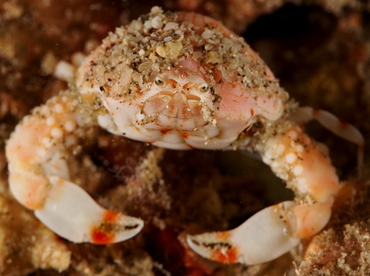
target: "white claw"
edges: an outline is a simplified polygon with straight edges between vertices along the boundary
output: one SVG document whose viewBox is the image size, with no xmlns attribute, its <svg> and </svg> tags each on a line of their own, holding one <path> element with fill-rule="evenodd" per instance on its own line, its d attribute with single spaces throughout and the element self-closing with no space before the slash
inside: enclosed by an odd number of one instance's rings
<svg viewBox="0 0 370 276">
<path fill-rule="evenodd" d="M 91 242 L 97 244 L 104 244 L 123 241 L 135 236 L 143 228 L 143 221 L 139 219 L 112 212 L 105 209 L 100 206 L 80 187 L 57 176 L 53 176 L 49 178 L 51 184 L 53 185 L 42 209 L 35 210 L 35 215 L 40 221 L 57 234 L 62 237 L 73 242 Z"/>
<path fill-rule="evenodd" d="M 268 207 L 255 214 L 240 226 L 232 230 L 221 232 L 208 233 L 187 237 L 188 244 L 193 250 L 204 257 L 220 262 L 227 263 L 244 263 L 250 265 L 266 262 L 274 259 L 284 254 L 299 244 L 300 240 L 298 237 L 292 236 L 292 230 L 287 222 L 287 210 L 291 209 L 295 204 L 291 201 L 286 201 L 279 204 Z"/>
</svg>

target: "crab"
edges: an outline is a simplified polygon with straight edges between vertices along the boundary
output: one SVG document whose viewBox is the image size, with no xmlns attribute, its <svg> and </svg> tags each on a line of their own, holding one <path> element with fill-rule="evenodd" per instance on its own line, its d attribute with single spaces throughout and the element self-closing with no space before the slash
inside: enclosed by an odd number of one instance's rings
<svg viewBox="0 0 370 276">
<path fill-rule="evenodd" d="M 141 219 L 107 210 L 99 205 L 80 187 L 71 181 L 66 156 L 73 156 L 72 149 L 83 137 L 86 129 L 97 125 L 114 134 L 173 150 L 203 149 L 208 150 L 240 150 L 258 153 L 275 174 L 286 182 L 287 186 L 295 192 L 295 199 L 268 207 L 258 212 L 237 228 L 221 232 L 188 235 L 187 242 L 192 249 L 203 256 L 224 263 L 235 263 L 256 264 L 269 261 L 287 252 L 299 244 L 300 240 L 311 236 L 323 229 L 329 220 L 334 198 L 340 188 L 340 183 L 325 146 L 311 139 L 301 128 L 302 123 L 315 119 L 336 134 L 358 145 L 360 165 L 364 141 L 360 132 L 353 125 L 341 123 L 338 118 L 328 112 L 307 107 L 299 107 L 281 86 L 269 68 L 244 40 L 215 20 L 199 14 L 186 12 L 164 12 L 160 7 L 153 7 L 150 13 L 108 35 L 101 45 L 84 60 L 70 81 L 70 88 L 37 107 L 19 123 L 7 143 L 6 151 L 9 167 L 9 181 L 11 192 L 20 203 L 34 211 L 37 218 L 58 235 L 74 243 L 87 242 L 98 244 L 108 244 L 127 240 L 140 232 L 144 224 Z"/>
</svg>

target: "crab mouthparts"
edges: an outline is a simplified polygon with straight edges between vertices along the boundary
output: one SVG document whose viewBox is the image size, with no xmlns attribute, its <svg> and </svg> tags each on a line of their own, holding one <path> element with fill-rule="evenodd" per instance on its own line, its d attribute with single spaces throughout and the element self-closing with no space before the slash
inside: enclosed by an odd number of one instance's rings
<svg viewBox="0 0 370 276">
<path fill-rule="evenodd" d="M 195 95 L 187 94 L 182 92 L 178 92 L 162 91 L 147 100 L 144 105 L 143 111 L 145 115 L 154 119 L 154 123 L 159 126 L 160 125 L 166 128 L 166 129 L 171 128 L 175 129 L 179 126 L 184 122 L 189 120 L 193 120 L 203 125 L 204 125 L 203 117 L 201 111 L 204 105 L 199 97 Z"/>
<path fill-rule="evenodd" d="M 204 102 L 198 96 L 187 93 L 182 90 L 174 92 L 168 91 L 162 91 L 152 96 L 144 103 L 143 112 L 151 124 L 146 126 L 162 131 L 173 131 L 181 133 L 188 132 L 193 132 L 200 128 L 202 128 L 208 123 L 204 119 L 203 114 L 204 110 L 208 108 Z"/>
</svg>

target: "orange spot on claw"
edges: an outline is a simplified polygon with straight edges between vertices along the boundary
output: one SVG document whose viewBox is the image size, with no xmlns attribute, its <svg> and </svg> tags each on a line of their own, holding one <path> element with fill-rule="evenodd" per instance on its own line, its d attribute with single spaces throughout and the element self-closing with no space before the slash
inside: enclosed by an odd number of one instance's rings
<svg viewBox="0 0 370 276">
<path fill-rule="evenodd" d="M 221 250 L 214 250 L 210 258 L 215 261 L 222 262 L 220 263 L 230 264 L 235 263 L 238 259 L 239 252 L 238 252 L 237 248 L 233 247 L 228 248 L 230 249 L 225 250 L 225 248 Z M 226 231 L 222 232 L 218 232 L 217 235 L 217 239 L 221 241 L 225 241 L 229 240 L 229 231 Z"/>
<path fill-rule="evenodd" d="M 100 225 L 98 226 L 94 226 L 91 230 L 90 234 L 92 240 L 94 244 L 110 244 L 114 242 L 115 238 L 115 236 L 112 225 L 116 224 L 118 218 L 118 214 L 114 212 L 108 210 L 104 212 L 102 221 Z"/>
<path fill-rule="evenodd" d="M 113 243 L 115 239 L 115 235 L 111 232 L 107 232 L 103 230 L 98 227 L 94 227 L 91 231 L 91 237 L 94 244 L 101 244 L 101 245 L 105 244 L 109 244 Z"/>
<path fill-rule="evenodd" d="M 113 223 L 117 223 L 116 222 L 118 218 L 118 214 L 114 212 L 108 210 L 104 212 L 103 222 Z"/>
<path fill-rule="evenodd" d="M 215 261 L 227 264 L 231 264 L 236 263 L 236 262 L 238 258 L 238 253 L 236 248 L 232 248 L 224 252 L 222 252 L 218 250 L 214 251 L 211 256 L 211 259 Z"/>
<path fill-rule="evenodd" d="M 215 233 L 217 234 L 217 239 L 222 240 L 228 240 L 230 238 L 230 234 L 228 233 L 231 231 L 221 231 L 223 232 L 219 232 Z"/>
</svg>

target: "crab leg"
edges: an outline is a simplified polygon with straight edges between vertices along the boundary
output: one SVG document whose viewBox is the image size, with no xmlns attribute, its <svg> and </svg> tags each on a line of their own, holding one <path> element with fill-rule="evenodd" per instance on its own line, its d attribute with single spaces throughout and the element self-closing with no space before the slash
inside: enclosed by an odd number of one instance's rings
<svg viewBox="0 0 370 276">
<path fill-rule="evenodd" d="M 317 120 L 320 124 L 333 133 L 338 136 L 357 145 L 358 146 L 357 157 L 359 176 L 361 176 L 363 167 L 364 151 L 364 138 L 360 131 L 356 127 L 351 124 L 340 121 L 336 116 L 329 112 L 324 110 L 314 109 L 311 107 L 301 107 L 296 109 L 293 113 L 291 117 L 298 123 L 306 123 L 311 120 Z"/>
<path fill-rule="evenodd" d="M 202 234 L 188 237 L 188 242 L 191 248 L 201 255 L 216 261 L 227 263 L 239 262 L 249 264 L 256 264 L 269 261 L 287 252 L 298 244 L 300 239 L 311 236 L 320 231 L 327 223 L 330 217 L 333 199 L 339 188 L 339 182 L 336 174 L 326 153 L 322 151 L 321 147 L 318 143 L 313 141 L 297 126 L 288 126 L 283 132 L 267 139 L 265 143 L 260 144 L 255 148 L 262 155 L 263 161 L 271 167 L 275 174 L 287 182 L 288 187 L 295 192 L 297 201 L 289 201 L 265 208 L 253 216 L 237 228 L 228 231 Z"/>
<path fill-rule="evenodd" d="M 16 129 L 7 143 L 6 153 L 9 163 L 9 182 L 11 191 L 17 200 L 28 208 L 34 210 L 37 217 L 49 228 L 61 236 L 73 242 L 90 242 L 98 244 L 103 244 L 122 241 L 130 238 L 138 233 L 143 228 L 143 222 L 139 219 L 125 216 L 121 214 L 106 210 L 100 206 L 80 187 L 69 181 L 69 169 L 65 159 L 69 155 L 73 155 L 71 148 L 77 144 L 77 140 L 82 137 L 86 129 L 96 124 L 96 120 L 90 119 L 89 114 L 78 112 L 79 99 L 71 99 L 71 96 L 61 95 L 51 99 L 43 106 L 34 110 L 32 115 L 25 117 Z"/>
</svg>

